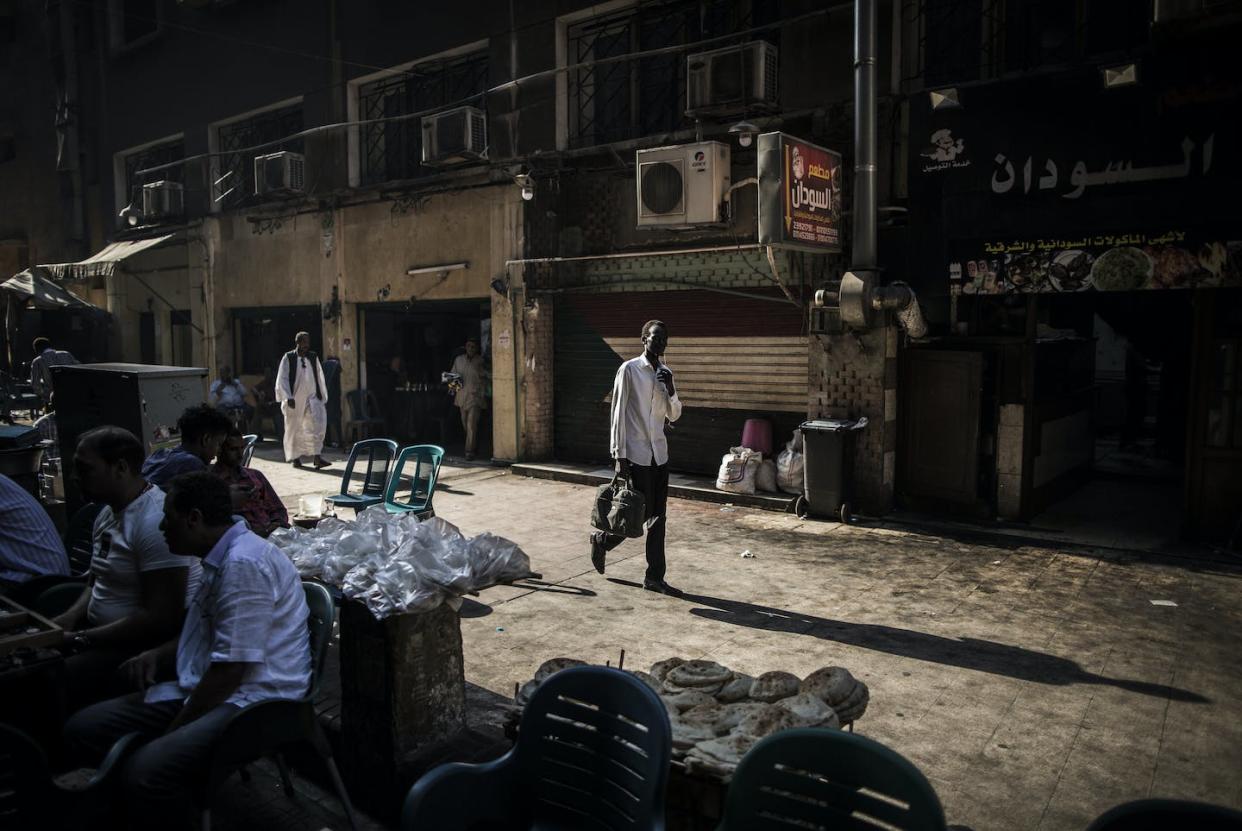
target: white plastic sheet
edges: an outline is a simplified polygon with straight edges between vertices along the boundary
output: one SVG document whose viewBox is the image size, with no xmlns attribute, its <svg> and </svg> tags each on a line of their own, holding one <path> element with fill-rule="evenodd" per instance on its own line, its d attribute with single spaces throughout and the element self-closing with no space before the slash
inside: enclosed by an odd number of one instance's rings
<svg viewBox="0 0 1242 831">
<path fill-rule="evenodd" d="M 381 505 L 364 510 L 353 523 L 327 517 L 313 529 L 292 528 L 276 530 L 269 539 L 292 560 L 302 577 L 315 577 L 341 588 L 346 597 L 364 602 L 378 619 L 398 613 L 430 611 L 443 602 L 498 582 L 520 579 L 530 573 L 530 558 L 512 541 L 487 533 L 468 539 L 454 525 L 438 517 L 420 523 L 415 513 L 391 514 Z"/>
</svg>

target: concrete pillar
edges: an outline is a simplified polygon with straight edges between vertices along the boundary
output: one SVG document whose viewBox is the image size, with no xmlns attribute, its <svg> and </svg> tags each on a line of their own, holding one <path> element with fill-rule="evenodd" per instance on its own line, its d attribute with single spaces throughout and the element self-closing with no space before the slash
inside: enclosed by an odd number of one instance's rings
<svg viewBox="0 0 1242 831">
<path fill-rule="evenodd" d="M 491 219 L 491 237 L 496 244 L 492 245 L 489 270 L 497 278 L 510 284 L 508 297 L 492 292 L 492 355 L 493 457 L 500 460 L 515 461 L 526 458 L 522 442 L 523 399 L 522 328 L 520 316 L 524 295 L 519 269 L 506 269 L 505 260 L 517 258 L 523 247 L 523 202 L 516 188 L 498 189 L 498 196 L 492 204 Z"/>
</svg>

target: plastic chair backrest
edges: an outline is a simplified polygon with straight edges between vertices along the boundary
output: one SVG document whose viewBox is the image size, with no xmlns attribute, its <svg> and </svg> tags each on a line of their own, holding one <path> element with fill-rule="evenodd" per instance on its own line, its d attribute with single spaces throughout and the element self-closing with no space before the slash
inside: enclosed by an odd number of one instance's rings
<svg viewBox="0 0 1242 831">
<path fill-rule="evenodd" d="M 364 416 L 367 420 L 382 421 L 383 417 L 376 395 L 371 389 L 365 390 L 364 407 Z"/>
<path fill-rule="evenodd" d="M 324 669 L 325 659 L 332 634 L 335 610 L 331 594 L 325 586 L 319 583 L 304 580 L 302 584 L 309 610 L 308 620 L 309 640 L 312 662 L 312 681 L 308 697 L 312 698 L 318 693 Z"/>
<path fill-rule="evenodd" d="M 49 807 L 48 801 L 54 793 L 46 756 L 36 741 L 24 732 L 6 724 L 0 723 L 0 828 L 38 827 L 34 823 L 47 823 Z"/>
<path fill-rule="evenodd" d="M 1161 799 L 1144 799 L 1121 804 L 1107 811 L 1089 825 L 1087 831 L 1162 831 L 1166 829 L 1194 829 L 1198 831 L 1239 831 L 1242 827 L 1242 812 L 1222 806 L 1183 800 Z"/>
<path fill-rule="evenodd" d="M 433 445 L 416 445 L 403 448 L 399 453 L 385 493 L 385 503 L 400 508 L 413 511 L 424 511 L 431 507 L 439 471 L 444 454 L 443 448 Z M 396 494 L 400 489 L 406 465 L 411 460 L 415 461 L 413 471 L 410 475 L 410 493 L 408 499 L 404 501 L 396 500 Z"/>
<path fill-rule="evenodd" d="M 93 530 L 95 522 L 103 507 L 103 503 L 87 503 L 77 510 L 68 523 L 64 538 L 64 544 L 69 560 L 71 574 L 83 574 L 88 571 L 93 553 Z"/>
<path fill-rule="evenodd" d="M 258 434 L 245 434 L 243 437 L 245 441 L 245 446 L 241 466 L 244 467 L 249 467 L 253 457 L 258 439 Z"/>
<path fill-rule="evenodd" d="M 666 707 L 654 691 L 634 676 L 612 668 L 593 666 L 568 668 L 544 680 L 525 708 L 513 757 L 524 806 L 535 827 L 663 829 L 665 795 L 671 750 L 671 729 Z"/>
<path fill-rule="evenodd" d="M 365 420 L 365 414 L 363 402 L 363 390 L 359 389 L 350 390 L 346 395 L 346 400 L 349 408 L 351 421 L 361 421 Z"/>
<path fill-rule="evenodd" d="M 42 591 L 26 605 L 33 611 L 46 617 L 55 617 L 67 612 L 82 595 L 86 586 L 85 582 L 79 580 L 72 582 L 64 582 L 47 588 Z"/>
<path fill-rule="evenodd" d="M 910 761 L 878 742 L 856 734 L 825 728 L 803 728 L 780 731 L 760 741 L 744 756 L 733 777 L 726 799 L 724 819 L 717 831 L 765 831 L 798 827 L 874 827 L 934 831 L 943 831 L 946 826 L 942 805 L 927 779 Z"/>
<path fill-rule="evenodd" d="M 397 443 L 389 439 L 368 439 L 354 443 L 342 479 L 340 493 L 349 494 L 355 464 L 365 455 L 366 469 L 363 479 L 361 495 L 379 497 L 385 494 L 393 467 L 392 463 L 397 454 Z"/>
</svg>

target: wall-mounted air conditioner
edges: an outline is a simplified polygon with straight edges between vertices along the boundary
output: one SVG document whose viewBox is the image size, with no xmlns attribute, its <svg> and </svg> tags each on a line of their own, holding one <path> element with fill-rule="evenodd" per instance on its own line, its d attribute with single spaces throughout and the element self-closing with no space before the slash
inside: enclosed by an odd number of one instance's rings
<svg viewBox="0 0 1242 831">
<path fill-rule="evenodd" d="M 689 55 L 687 59 L 687 114 L 693 116 L 724 116 L 776 109 L 778 105 L 778 48 L 765 41 L 752 41 L 745 44 Z"/>
<path fill-rule="evenodd" d="M 691 144 L 636 151 L 637 226 L 642 227 L 688 227 L 721 222 L 722 207 L 730 186 L 730 147 L 720 142 L 699 142 Z"/>
<path fill-rule="evenodd" d="M 1235 0 L 1156 0 L 1153 12 L 1154 23 L 1164 23 L 1177 20 L 1185 20 L 1238 9 L 1238 5 Z"/>
<path fill-rule="evenodd" d="M 161 180 L 144 184 L 142 188 L 142 216 L 145 221 L 179 217 L 184 213 L 184 187 L 180 182 Z"/>
<path fill-rule="evenodd" d="M 257 156 L 254 160 L 255 194 L 260 196 L 281 193 L 300 193 L 305 191 L 305 158 L 302 154 L 286 151 Z"/>
<path fill-rule="evenodd" d="M 487 131 L 486 114 L 477 107 L 462 106 L 421 118 L 422 138 L 422 164 L 432 166 L 442 166 L 483 160 L 487 159 Z"/>
</svg>

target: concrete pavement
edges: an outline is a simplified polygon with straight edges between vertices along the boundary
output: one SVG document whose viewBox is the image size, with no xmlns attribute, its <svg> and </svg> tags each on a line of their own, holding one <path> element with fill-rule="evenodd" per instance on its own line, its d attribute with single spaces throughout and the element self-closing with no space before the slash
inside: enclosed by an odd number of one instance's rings
<svg viewBox="0 0 1242 831">
<path fill-rule="evenodd" d="M 844 664 L 871 686 L 871 705 L 856 729 L 907 756 L 926 773 L 943 801 L 950 822 L 976 829 L 1079 829 L 1117 802 L 1151 796 L 1191 798 L 1242 808 L 1242 671 L 1236 659 L 1241 569 L 1234 563 L 1085 548 L 1047 548 L 1006 540 L 958 540 L 884 525 L 843 526 L 753 509 L 670 499 L 668 580 L 689 592 L 680 601 L 634 588 L 644 572 L 641 540 L 613 551 L 606 577 L 593 572 L 585 535 L 593 488 L 510 476 L 504 469 L 450 464 L 443 471 L 436 512 L 470 535 L 489 530 L 520 543 L 551 587 L 488 589 L 462 621 L 467 680 L 508 696 L 546 658 L 564 655 L 601 663 L 626 650 L 626 666 L 642 668 L 666 656 L 706 657 L 752 674 L 780 668 L 803 675 L 827 664 Z M 268 442 L 255 460 L 290 506 L 306 493 L 328 493 L 339 484 L 341 465 L 320 473 L 274 462 L 280 450 Z"/>
</svg>

